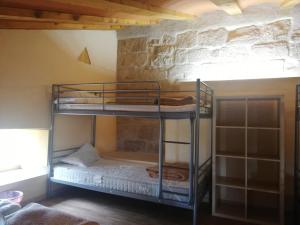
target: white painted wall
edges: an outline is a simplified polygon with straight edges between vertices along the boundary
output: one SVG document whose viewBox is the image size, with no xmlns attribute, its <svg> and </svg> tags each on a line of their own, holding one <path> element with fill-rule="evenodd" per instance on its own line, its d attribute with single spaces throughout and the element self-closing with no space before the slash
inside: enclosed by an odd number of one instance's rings
<svg viewBox="0 0 300 225">
<path fill-rule="evenodd" d="M 50 109 L 51 85 L 55 83 L 68 83 L 112 81 L 116 80 L 117 41 L 115 31 L 33 31 L 11 30 L 0 30 L 0 129 L 36 129 L 47 130 L 50 126 Z M 90 118 L 71 118 L 65 119 L 61 117 L 57 119 L 60 125 L 58 125 L 59 133 L 56 137 L 56 148 L 60 148 L 77 145 L 89 140 L 90 128 Z M 40 177 L 18 183 L 0 187 L 0 191 L 8 189 L 19 189 L 24 191 L 26 200 L 32 199 L 45 195 L 46 179 L 45 175 Z M 114 118 L 110 117 L 106 118 L 98 118 L 97 123 L 98 127 L 102 127 L 98 133 L 97 145 L 110 149 L 115 149 L 115 137 L 116 127 Z M 87 47 L 92 64 L 88 65 L 77 60 L 84 47 Z M 47 140 L 43 145 L 47 146 Z"/>
</svg>

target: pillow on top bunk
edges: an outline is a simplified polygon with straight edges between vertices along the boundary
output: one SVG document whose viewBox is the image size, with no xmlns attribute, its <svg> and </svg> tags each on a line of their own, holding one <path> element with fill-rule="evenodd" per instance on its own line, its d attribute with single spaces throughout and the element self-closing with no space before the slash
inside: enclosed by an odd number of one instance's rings
<svg viewBox="0 0 300 225">
<path fill-rule="evenodd" d="M 82 167 L 87 167 L 91 166 L 94 162 L 100 159 L 99 155 L 97 154 L 96 150 L 92 145 L 87 143 L 87 144 L 82 145 L 80 149 L 66 157 L 60 160 L 60 161 L 65 163 Z"/>
</svg>

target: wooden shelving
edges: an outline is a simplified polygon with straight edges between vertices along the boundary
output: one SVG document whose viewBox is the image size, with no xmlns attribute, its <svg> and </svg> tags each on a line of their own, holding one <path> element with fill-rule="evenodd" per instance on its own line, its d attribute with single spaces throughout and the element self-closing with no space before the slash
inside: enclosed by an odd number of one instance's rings
<svg viewBox="0 0 300 225">
<path fill-rule="evenodd" d="M 255 189 L 260 189 L 258 190 L 269 192 L 267 191 L 279 192 L 280 187 L 279 184 L 280 179 L 279 178 L 279 169 L 280 163 L 271 161 L 262 161 L 258 160 L 248 159 L 247 165 L 248 165 L 247 171 L 248 187 Z"/>
<path fill-rule="evenodd" d="M 283 138 L 282 134 L 283 126 L 281 111 L 281 97 L 220 97 L 215 100 L 214 130 L 213 163 L 213 215 L 260 224 L 283 224 L 284 200 L 284 179 Z"/>
<path fill-rule="evenodd" d="M 279 153 L 280 147 L 280 130 L 276 129 L 248 129 L 247 132 L 247 156 L 252 157 L 258 158 L 273 159 L 279 159 L 280 157 Z"/>
<path fill-rule="evenodd" d="M 220 185 L 235 186 L 240 187 L 244 187 L 245 183 L 245 160 L 243 159 L 230 158 L 222 157 L 216 157 L 216 183 Z"/>
<path fill-rule="evenodd" d="M 217 127 L 216 130 L 216 137 L 218 141 L 216 144 L 217 154 L 229 155 L 234 156 L 245 156 L 245 150 L 244 152 L 245 142 L 245 129 L 243 128 L 223 128 Z M 229 133 L 228 129 L 229 130 L 231 131 Z"/>
<path fill-rule="evenodd" d="M 218 187 L 220 186 L 216 187 L 216 213 L 220 214 L 224 214 L 235 217 L 244 217 L 245 213 L 245 193 L 243 190 L 239 189 L 232 188 L 226 187 Z"/>
<path fill-rule="evenodd" d="M 263 192 L 248 190 L 247 197 L 248 195 L 247 217 L 250 219 L 264 222 L 274 224 L 279 223 L 280 219 L 280 199 L 278 194 L 267 193 Z"/>
</svg>

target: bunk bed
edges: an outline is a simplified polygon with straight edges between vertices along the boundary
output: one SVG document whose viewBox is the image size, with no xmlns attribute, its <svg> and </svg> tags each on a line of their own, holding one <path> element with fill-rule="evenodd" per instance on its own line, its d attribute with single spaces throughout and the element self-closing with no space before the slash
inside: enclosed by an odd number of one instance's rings
<svg viewBox="0 0 300 225">
<path fill-rule="evenodd" d="M 51 126 L 49 136 L 49 159 L 48 195 L 53 194 L 53 183 L 62 184 L 127 197 L 193 210 L 193 225 L 198 224 L 198 207 L 205 194 L 209 192 L 211 198 L 211 144 L 208 148 L 209 156 L 204 159 L 200 157 L 200 151 L 205 151 L 200 148 L 200 122 L 205 119 L 212 123 L 212 114 L 213 90 L 206 84 L 198 79 L 192 86 L 186 89 L 174 88 L 170 90 L 161 89 L 159 82 L 155 81 L 97 83 L 73 84 L 60 84 L 52 86 L 52 99 Z M 109 115 L 158 119 L 160 123 L 158 173 L 157 179 L 147 177 L 145 165 L 135 163 L 101 159 L 93 166 L 86 168 L 81 168 L 60 163 L 60 160 L 77 150 L 73 148 L 56 150 L 53 146 L 55 119 L 57 114 L 72 115 L 90 115 L 93 119 L 93 136 L 91 144 L 95 145 L 96 116 Z M 189 145 L 189 154 L 188 177 L 187 181 L 171 181 L 164 179 L 165 150 L 166 144 Z M 190 138 L 189 142 L 174 141 L 165 139 L 166 125 L 166 119 L 188 119 L 190 124 Z M 212 134 L 212 125 L 205 132 Z"/>
<path fill-rule="evenodd" d="M 298 224 L 300 220 L 299 216 L 300 202 L 299 184 L 300 178 L 299 155 L 300 147 L 300 142 L 299 138 L 300 132 L 300 85 L 296 85 L 296 99 L 295 118 L 295 142 L 294 169 L 294 191 L 295 197 L 294 195 L 295 210 L 294 208 L 295 215 L 294 220 L 295 218 L 295 224 Z"/>
</svg>

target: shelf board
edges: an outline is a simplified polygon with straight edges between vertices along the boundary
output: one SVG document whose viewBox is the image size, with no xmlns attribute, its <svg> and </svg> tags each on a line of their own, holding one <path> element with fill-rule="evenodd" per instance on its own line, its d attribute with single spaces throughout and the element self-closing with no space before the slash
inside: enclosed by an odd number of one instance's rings
<svg viewBox="0 0 300 225">
<path fill-rule="evenodd" d="M 216 126 L 216 128 L 230 129 L 244 129 L 247 127 L 243 126 Z"/>
<path fill-rule="evenodd" d="M 248 183 L 247 190 L 259 191 L 262 192 L 278 194 L 280 193 L 279 189 L 279 185 L 263 182 L 259 182 L 248 180 Z"/>
<path fill-rule="evenodd" d="M 228 215 L 239 218 L 245 218 L 245 205 L 241 203 L 239 204 L 235 202 L 225 201 L 227 202 L 223 201 L 221 202 L 223 203 L 219 203 L 216 208 L 216 213 L 221 214 Z"/>
<path fill-rule="evenodd" d="M 243 155 L 231 153 L 226 154 L 222 153 L 217 153 L 216 156 L 219 157 L 232 158 L 241 159 L 245 159 L 245 156 Z"/>
<path fill-rule="evenodd" d="M 279 224 L 279 210 L 277 209 L 272 209 L 264 207 L 254 207 L 248 206 L 247 211 L 247 215 L 248 219 L 255 221 L 262 221 L 263 223 L 274 224 Z M 276 217 L 277 215 L 277 219 Z"/>
<path fill-rule="evenodd" d="M 276 127 L 247 127 L 247 129 L 263 130 L 280 130 L 280 128 Z"/>
<path fill-rule="evenodd" d="M 219 186 L 231 187 L 236 188 L 240 188 L 244 189 L 245 187 L 245 179 L 233 178 L 218 176 L 216 178 L 216 184 Z"/>
<path fill-rule="evenodd" d="M 270 155 L 256 154 L 250 154 L 248 153 L 247 159 L 256 160 L 269 161 L 276 162 L 280 162 L 280 159 L 279 159 L 275 157 L 270 157 Z"/>
</svg>

